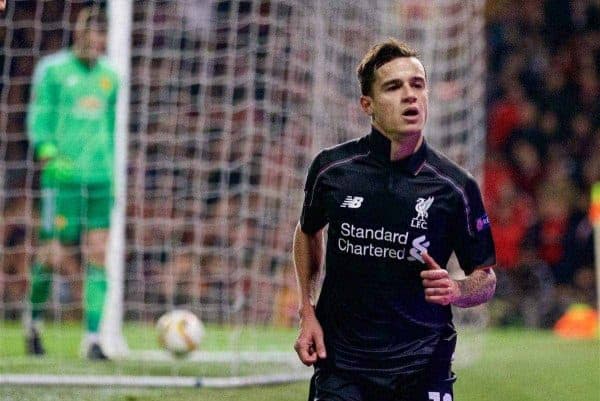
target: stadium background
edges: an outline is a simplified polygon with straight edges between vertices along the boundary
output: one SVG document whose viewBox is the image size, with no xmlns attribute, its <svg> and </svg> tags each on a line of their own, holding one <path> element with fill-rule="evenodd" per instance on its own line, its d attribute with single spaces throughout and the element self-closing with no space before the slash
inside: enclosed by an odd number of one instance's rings
<svg viewBox="0 0 600 401">
<path fill-rule="evenodd" d="M 596 305 L 592 228 L 587 216 L 591 183 L 600 180 L 600 7 L 596 1 L 487 1 L 486 12 L 487 67 L 487 151 L 483 168 L 484 196 L 491 220 L 498 252 L 498 293 L 490 307 L 492 322 L 496 327 L 550 329 L 571 304 Z M 27 54 L 27 47 L 35 47 L 31 29 L 13 29 L 9 38 L 7 25 L 34 19 L 34 14 L 42 12 L 42 19 L 48 22 L 64 20 L 64 2 L 46 0 L 42 9 L 33 2 L 23 1 L 12 15 L 12 21 L 2 20 L 0 31 L 5 48 L 21 50 L 0 53 L 2 73 L 0 125 L 2 132 L 0 143 L 3 165 L 2 212 L 0 268 L 1 319 L 6 320 L 18 319 L 26 290 L 28 263 L 31 253 L 31 222 L 36 218 L 30 189 L 36 186 L 31 154 L 24 130 L 25 113 L 32 70 L 39 54 Z M 142 202 L 133 198 L 127 214 L 148 222 L 143 232 L 127 233 L 151 252 L 139 253 L 134 247 L 127 260 L 148 267 L 143 280 L 132 279 L 128 284 L 129 294 L 139 303 L 160 306 L 142 311 L 150 317 L 160 312 L 165 299 L 185 298 L 192 282 L 169 287 L 160 279 L 147 281 L 146 277 L 160 273 L 166 258 L 162 245 L 171 235 L 194 241 L 194 232 L 185 214 L 173 216 L 173 205 L 165 207 L 165 198 L 156 197 L 142 212 L 134 207 Z M 193 107 L 193 99 L 183 98 L 176 89 L 161 95 L 153 85 L 168 77 L 169 69 L 158 63 L 148 80 L 132 80 L 132 131 L 137 131 L 136 98 L 147 87 L 149 97 L 178 108 L 189 116 L 196 116 L 204 112 Z M 193 130 L 194 126 L 178 127 L 178 122 L 158 119 L 142 129 L 163 137 L 149 149 L 140 149 L 141 143 L 133 142 L 131 153 L 145 151 L 149 161 L 158 160 L 161 153 L 181 154 L 192 160 L 199 157 L 189 145 L 167 139 L 179 129 Z M 287 249 L 290 240 L 283 235 L 273 235 L 264 257 L 270 267 L 265 276 L 275 274 L 280 283 L 277 294 L 270 291 L 256 296 L 294 298 L 288 291 L 293 283 L 278 262 Z M 205 202 L 214 215 L 238 211 L 240 200 L 233 196 L 224 203 L 212 195 L 224 181 L 233 186 L 241 179 L 235 171 L 202 170 L 209 185 Z M 274 182 L 282 179 L 281 148 L 290 143 L 270 138 L 251 144 L 260 152 L 272 152 L 268 162 L 250 169 Z M 221 232 L 218 219 L 214 220 L 214 231 L 202 239 L 210 246 L 211 241 L 235 241 L 236 236 L 250 234 L 252 224 L 262 220 L 249 197 L 244 206 L 251 208 L 243 217 L 244 231 Z M 160 162 L 146 164 L 142 182 L 130 184 L 154 188 L 180 186 L 182 199 L 186 202 L 185 181 L 160 182 Z M 58 22 L 55 29 L 47 32 L 38 46 L 43 55 L 60 49 L 68 32 Z M 218 137 L 220 110 L 214 110 L 209 117 L 215 119 L 215 130 L 206 135 L 213 153 L 200 155 L 204 160 L 219 159 L 224 139 Z M 263 321 L 278 319 L 282 325 L 295 325 L 293 308 L 252 312 L 253 317 Z M 292 142 L 306 153 L 298 153 L 298 164 L 305 164 L 312 152 L 303 127 L 296 127 Z M 66 284 L 59 302 L 70 306 L 61 312 L 61 319 L 78 318 L 80 310 Z M 185 252 L 172 256 L 173 268 L 185 277 L 188 262 Z M 224 319 L 219 308 L 203 312 L 207 320 Z M 293 175 L 292 186 L 302 187 L 302 175 Z M 221 95 L 215 86 L 211 95 L 217 104 Z M 243 124 L 248 116 L 238 115 L 233 124 Z M 175 219 L 167 231 L 161 223 L 170 218 Z M 82 3 L 76 3 L 68 12 L 73 17 Z M 243 160 L 241 147 L 230 160 Z M 291 104 L 282 92 L 280 107 Z M 172 232 L 177 222 L 183 222 L 181 232 Z M 228 2 L 218 2 L 226 14 Z M 294 96 L 303 96 L 301 88 L 295 88 Z M 206 259 L 221 257 L 207 253 Z M 129 169 L 142 168 L 134 163 Z"/>
</svg>

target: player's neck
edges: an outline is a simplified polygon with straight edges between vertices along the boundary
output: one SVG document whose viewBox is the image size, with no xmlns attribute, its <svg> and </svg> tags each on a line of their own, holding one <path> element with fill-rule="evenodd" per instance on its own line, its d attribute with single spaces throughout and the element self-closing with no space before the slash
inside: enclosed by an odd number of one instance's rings
<svg viewBox="0 0 600 401">
<path fill-rule="evenodd" d="M 74 49 L 73 52 L 75 56 L 81 64 L 85 67 L 91 70 L 96 64 L 98 59 L 86 57 L 83 53 L 77 49 Z"/>
<path fill-rule="evenodd" d="M 90 70 L 94 68 L 98 60 L 86 58 L 79 58 L 80 63 L 88 69 Z"/>
<path fill-rule="evenodd" d="M 390 149 L 390 161 L 396 161 L 404 159 L 417 152 L 422 144 L 423 140 L 422 132 L 418 131 L 403 134 L 401 138 L 389 138 L 391 142 Z"/>
</svg>

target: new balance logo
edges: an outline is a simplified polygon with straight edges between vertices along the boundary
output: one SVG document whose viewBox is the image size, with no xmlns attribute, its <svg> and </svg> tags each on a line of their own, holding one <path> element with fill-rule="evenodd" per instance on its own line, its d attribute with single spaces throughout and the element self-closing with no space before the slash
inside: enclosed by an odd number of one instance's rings
<svg viewBox="0 0 600 401">
<path fill-rule="evenodd" d="M 345 208 L 359 208 L 361 205 L 364 199 L 363 197 L 355 196 L 347 196 L 340 206 L 340 207 Z"/>
</svg>

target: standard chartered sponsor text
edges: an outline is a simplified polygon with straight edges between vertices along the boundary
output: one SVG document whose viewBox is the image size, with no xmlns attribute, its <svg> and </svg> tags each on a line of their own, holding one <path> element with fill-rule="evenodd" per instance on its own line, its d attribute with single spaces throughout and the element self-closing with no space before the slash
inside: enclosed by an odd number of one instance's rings
<svg viewBox="0 0 600 401">
<path fill-rule="evenodd" d="M 373 245 L 372 243 L 366 244 L 358 244 L 350 240 L 349 238 L 383 241 L 387 242 L 391 244 L 407 245 L 409 232 L 400 233 L 387 230 L 383 227 L 377 228 L 368 228 L 358 227 L 345 222 L 340 225 L 342 237 L 338 238 L 338 247 L 340 251 L 354 255 L 387 258 L 402 260 L 405 258 L 406 248 L 395 248 Z"/>
</svg>

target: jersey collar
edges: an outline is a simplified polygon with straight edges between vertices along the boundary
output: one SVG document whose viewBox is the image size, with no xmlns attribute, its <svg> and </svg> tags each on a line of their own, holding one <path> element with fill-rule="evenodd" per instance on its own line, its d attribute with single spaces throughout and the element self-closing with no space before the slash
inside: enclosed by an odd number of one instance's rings
<svg viewBox="0 0 600 401">
<path fill-rule="evenodd" d="M 79 70 L 85 72 L 85 73 L 89 73 L 95 70 L 98 66 L 98 59 L 93 65 L 89 65 L 85 63 L 76 55 L 74 50 L 72 49 L 68 51 L 70 51 L 70 55 L 72 59 L 73 59 Z"/>
<path fill-rule="evenodd" d="M 372 127 L 371 133 L 367 136 L 370 150 L 373 157 L 387 165 L 407 171 L 416 176 L 421 170 L 426 159 L 428 147 L 424 138 L 420 147 L 417 152 L 404 159 L 396 161 L 390 161 L 390 155 L 391 141 L 374 127 Z"/>
</svg>

